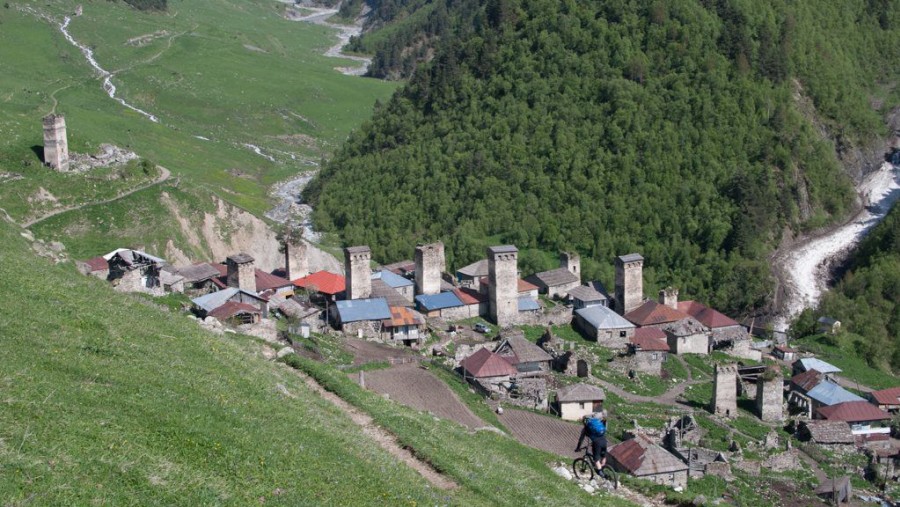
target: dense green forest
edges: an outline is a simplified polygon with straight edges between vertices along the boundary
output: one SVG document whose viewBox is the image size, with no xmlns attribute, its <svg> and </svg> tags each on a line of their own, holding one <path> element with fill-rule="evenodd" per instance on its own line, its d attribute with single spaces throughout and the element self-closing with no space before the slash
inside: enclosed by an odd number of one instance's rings
<svg viewBox="0 0 900 507">
<path fill-rule="evenodd" d="M 785 0 L 613 0 L 586 2 L 547 0 L 491 0 L 472 12 L 472 34 L 445 38 L 438 51 L 388 103 L 377 105 L 373 119 L 353 134 L 306 191 L 318 228 L 338 232 L 346 243 L 371 245 L 378 260 L 408 258 L 416 242 L 442 238 L 448 245 L 449 266 L 458 267 L 483 256 L 487 243 L 512 243 L 520 246 L 522 272 L 551 267 L 556 249 L 573 249 L 583 254 L 585 275 L 611 283 L 613 256 L 637 250 L 646 257 L 645 277 L 650 290 L 661 284 L 678 285 L 686 296 L 702 299 L 731 312 L 745 312 L 767 303 L 772 285 L 767 257 L 786 229 L 797 231 L 826 224 L 849 212 L 852 200 L 851 184 L 836 159 L 834 141 L 822 136 L 797 106 L 798 99 L 814 103 L 818 125 L 843 147 L 885 134 L 883 113 L 897 103 L 896 72 L 889 64 L 900 57 L 900 6 L 879 0 L 789 2 Z"/>
<path fill-rule="evenodd" d="M 798 336 L 816 334 L 816 319 L 821 316 L 828 316 L 840 320 L 847 337 L 853 340 L 855 351 L 873 366 L 889 366 L 895 370 L 900 370 L 900 208 L 895 208 L 861 243 L 847 271 L 834 289 L 825 294 L 816 311 L 808 311 L 801 315 L 795 327 Z"/>
</svg>

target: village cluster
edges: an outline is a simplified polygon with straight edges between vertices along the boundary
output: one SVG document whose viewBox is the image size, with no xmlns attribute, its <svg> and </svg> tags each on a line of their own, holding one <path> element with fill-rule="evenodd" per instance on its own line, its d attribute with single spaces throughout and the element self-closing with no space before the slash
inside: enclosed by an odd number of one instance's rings
<svg viewBox="0 0 900 507">
<path fill-rule="evenodd" d="M 414 259 L 372 268 L 371 251 L 366 245 L 344 248 L 344 274 L 321 271 L 309 273 L 305 241 L 284 242 L 285 267 L 270 273 L 254 268 L 254 258 L 242 252 L 228 257 L 224 263 L 201 263 L 175 268 L 162 259 L 139 250 L 121 249 L 78 263 L 82 272 L 109 280 L 119 291 L 180 292 L 190 295 L 196 317 L 245 328 L 275 317 L 289 319 L 296 333 L 327 332 L 417 348 L 436 337 L 429 350 L 444 357 L 479 393 L 506 404 L 548 411 L 573 422 L 604 406 L 605 391 L 592 382 L 591 369 L 599 365 L 588 349 L 555 337 L 549 328 L 537 343 L 527 340 L 518 324 L 549 326 L 569 323 L 589 341 L 618 352 L 612 365 L 629 374 L 659 376 L 669 355 L 708 354 L 718 349 L 736 358 L 734 363 L 715 365 L 709 411 L 723 421 L 737 417 L 740 396 L 754 397 L 757 416 L 764 422 L 780 426 L 790 419 L 799 439 L 833 450 L 868 452 L 873 462 L 886 466 L 892 478 L 900 451 L 891 445 L 889 420 L 900 407 L 900 388 L 871 392 L 867 400 L 839 386 L 836 367 L 813 357 L 797 358 L 790 347 L 779 344 L 770 350 L 777 364 L 791 365 L 793 376 L 785 383 L 781 367 L 771 365 L 741 366 L 738 361 L 744 357 L 756 365 L 762 357 L 745 326 L 697 301 L 679 301 L 677 289 L 662 289 L 657 299 L 643 298 L 642 258 L 638 253 L 617 257 L 614 294 L 609 294 L 599 281 L 582 282 L 579 255 L 569 252 L 560 253 L 560 268 L 520 278 L 515 246 L 488 247 L 486 258 L 457 270 L 454 276 L 447 272 L 442 242 L 416 246 Z M 688 476 L 729 473 L 729 455 L 700 447 L 701 431 L 691 417 L 673 418 L 663 432 L 628 430 L 623 443 L 610 447 L 609 462 L 620 471 L 674 487 L 686 487 Z M 498 339 L 479 338 L 471 329 L 481 327 L 479 319 L 489 320 L 500 327 Z M 556 388 L 548 378 L 553 371 L 582 381 Z M 823 494 L 849 495 L 849 481 L 823 488 Z"/>
</svg>

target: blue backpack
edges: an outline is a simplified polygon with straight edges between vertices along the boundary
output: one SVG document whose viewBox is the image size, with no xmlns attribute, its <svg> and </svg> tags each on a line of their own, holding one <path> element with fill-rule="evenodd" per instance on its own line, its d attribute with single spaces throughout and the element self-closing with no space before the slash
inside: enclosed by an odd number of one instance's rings
<svg viewBox="0 0 900 507">
<path fill-rule="evenodd" d="M 605 436 L 607 430 L 606 426 L 603 421 L 597 418 L 587 418 L 586 425 L 588 434 L 592 437 L 596 437 Z"/>
</svg>

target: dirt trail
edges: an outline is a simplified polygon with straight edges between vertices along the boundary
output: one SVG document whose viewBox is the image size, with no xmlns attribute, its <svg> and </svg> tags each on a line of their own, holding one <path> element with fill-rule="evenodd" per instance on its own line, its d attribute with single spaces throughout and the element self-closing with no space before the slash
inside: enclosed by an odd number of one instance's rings
<svg viewBox="0 0 900 507">
<path fill-rule="evenodd" d="M 113 197 L 104 200 L 93 202 L 88 202 L 77 205 L 63 207 L 21 224 L 22 228 L 28 228 L 36 224 L 44 221 L 54 216 L 71 211 L 77 210 L 85 207 L 106 204 L 126 197 L 136 192 L 140 191 L 168 180 L 171 176 L 171 172 L 167 169 L 161 166 L 156 166 L 160 171 L 160 175 L 152 181 L 119 194 Z"/>
<path fill-rule="evenodd" d="M 454 481 L 444 476 L 427 463 L 417 457 L 410 451 L 402 446 L 392 434 L 375 424 L 371 416 L 354 407 L 335 394 L 325 389 L 312 378 L 301 372 L 293 370 L 307 385 L 311 389 L 324 399 L 332 403 L 343 412 L 356 424 L 361 428 L 363 433 L 373 439 L 376 443 L 393 456 L 409 466 L 420 474 L 433 485 L 442 489 L 453 489 L 459 487 Z"/>
</svg>

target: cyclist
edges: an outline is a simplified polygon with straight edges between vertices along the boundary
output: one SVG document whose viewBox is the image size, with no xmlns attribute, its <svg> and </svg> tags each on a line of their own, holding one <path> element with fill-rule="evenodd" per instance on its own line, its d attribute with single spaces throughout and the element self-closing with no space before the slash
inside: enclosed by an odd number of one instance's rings
<svg viewBox="0 0 900 507">
<path fill-rule="evenodd" d="M 606 464 L 607 446 L 606 432 L 607 414 L 605 410 L 601 410 L 584 417 L 583 421 L 584 425 L 577 445 L 576 452 L 582 449 L 582 444 L 586 437 L 591 440 L 595 469 L 602 475 L 602 467 Z"/>
</svg>

